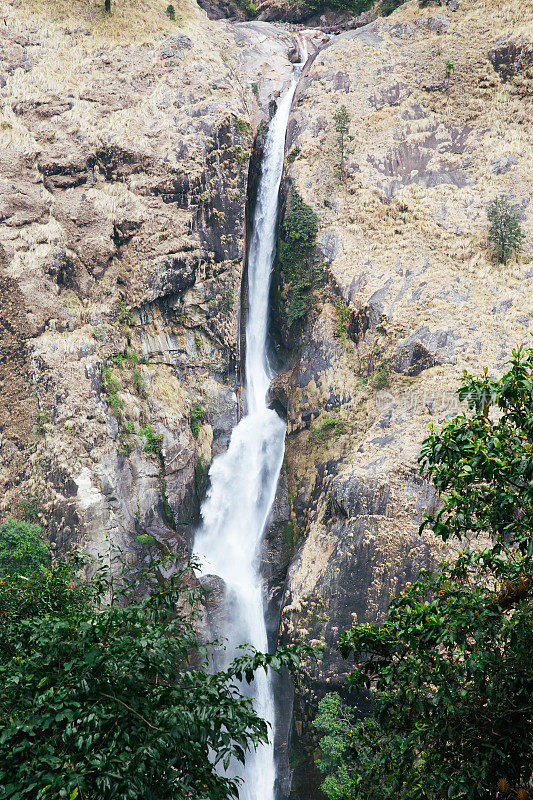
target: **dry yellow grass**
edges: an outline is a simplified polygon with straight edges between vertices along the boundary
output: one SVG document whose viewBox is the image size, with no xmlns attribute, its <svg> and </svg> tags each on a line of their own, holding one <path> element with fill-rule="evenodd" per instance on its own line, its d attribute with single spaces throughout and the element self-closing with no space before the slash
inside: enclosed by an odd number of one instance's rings
<svg viewBox="0 0 533 800">
<path fill-rule="evenodd" d="M 171 22 L 166 14 L 167 0 L 113 0 L 111 14 L 106 14 L 102 2 L 95 0 L 35 0 L 29 3 L 23 0 L 15 0 L 1 12 L 5 19 L 11 21 L 18 19 L 26 25 L 45 26 L 50 29 L 60 26 L 63 30 L 70 29 L 82 35 L 90 34 L 93 42 L 122 45 L 130 43 L 140 44 L 152 41 L 154 37 L 174 31 L 182 25 L 196 19 L 205 19 L 205 14 L 201 12 L 194 0 L 176 0 L 175 5 L 178 20 Z"/>
</svg>

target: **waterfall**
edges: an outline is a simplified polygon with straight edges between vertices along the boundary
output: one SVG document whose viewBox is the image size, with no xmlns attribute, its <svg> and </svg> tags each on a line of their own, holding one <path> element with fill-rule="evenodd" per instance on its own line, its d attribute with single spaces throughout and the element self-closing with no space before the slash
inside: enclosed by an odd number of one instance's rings
<svg viewBox="0 0 533 800">
<path fill-rule="evenodd" d="M 248 259 L 248 316 L 246 330 L 246 391 L 247 413 L 233 430 L 228 450 L 214 460 L 210 470 L 210 488 L 201 510 L 202 522 L 195 539 L 194 550 L 202 562 L 202 573 L 220 576 L 225 583 L 227 608 L 227 653 L 231 656 L 239 644 L 249 643 L 264 653 L 268 648 L 259 562 L 262 540 L 275 495 L 284 455 L 285 424 L 275 412 L 267 407 L 266 396 L 273 373 L 268 360 L 267 348 L 269 292 L 275 249 L 279 189 L 283 167 L 286 127 L 299 75 L 307 57 L 305 42 L 301 42 L 301 62 L 295 66 L 291 84 L 279 101 L 276 112 L 269 126 L 262 163 Z M 241 800 L 274 800 L 275 768 L 273 740 L 274 722 L 274 700 L 270 678 L 261 671 L 250 686 L 257 713 L 270 724 L 270 741 L 248 756 L 242 775 Z"/>
</svg>

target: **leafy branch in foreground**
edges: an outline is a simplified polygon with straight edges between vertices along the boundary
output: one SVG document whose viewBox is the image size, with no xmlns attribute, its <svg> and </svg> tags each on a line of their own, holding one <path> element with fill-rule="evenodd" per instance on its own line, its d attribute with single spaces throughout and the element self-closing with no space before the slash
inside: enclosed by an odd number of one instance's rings
<svg viewBox="0 0 533 800">
<path fill-rule="evenodd" d="M 357 800 L 485 800 L 509 798 L 524 800 L 531 796 L 533 729 L 533 349 L 514 350 L 509 370 L 499 381 L 490 377 L 485 369 L 481 376 L 463 375 L 459 396 L 468 403 L 469 411 L 445 423 L 440 431 L 431 430 L 420 455 L 422 475 L 432 479 L 440 495 L 440 506 L 428 514 L 421 528 L 429 527 L 442 538 L 464 540 L 455 560 L 425 572 L 390 603 L 387 621 L 383 625 L 359 624 L 341 637 L 340 650 L 345 657 L 354 656 L 357 664 L 351 675 L 351 686 L 372 696 L 374 716 L 350 725 L 345 739 L 348 744 L 329 767 L 333 780 L 324 786 L 329 798 Z"/>
<path fill-rule="evenodd" d="M 294 651 L 286 650 L 270 655 L 244 653 L 223 671 L 211 673 L 206 648 L 199 645 L 195 625 L 197 602 L 196 591 L 191 589 L 191 570 L 174 565 L 175 575 L 163 582 L 155 567 L 138 583 L 124 574 L 119 580 L 110 578 L 101 566 L 89 581 L 82 580 L 83 558 L 74 553 L 26 576 L 6 571 L 0 577 L 0 797 L 4 800 L 67 798 L 170 800 L 225 800 L 238 794 L 238 781 L 217 769 L 233 760 L 243 763 L 247 750 L 268 739 L 267 724 L 256 715 L 252 702 L 241 690 L 240 679 L 251 680 L 257 668 L 292 666 L 299 660 Z"/>
</svg>

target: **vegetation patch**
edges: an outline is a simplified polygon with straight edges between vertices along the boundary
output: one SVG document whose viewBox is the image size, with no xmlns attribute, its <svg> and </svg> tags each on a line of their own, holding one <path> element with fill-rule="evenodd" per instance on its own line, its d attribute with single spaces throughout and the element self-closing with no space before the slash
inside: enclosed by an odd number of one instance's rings
<svg viewBox="0 0 533 800">
<path fill-rule="evenodd" d="M 49 543 L 41 539 L 41 530 L 38 525 L 16 520 L 12 517 L 8 517 L 0 526 L 0 573 L 7 571 L 16 572 L 23 575 L 27 575 L 34 571 L 49 565 L 51 559 Z"/>
<path fill-rule="evenodd" d="M 382 0 L 381 4 L 379 8 L 379 13 L 383 16 L 388 16 L 405 2 L 405 0 Z"/>
<path fill-rule="evenodd" d="M 103 366 L 101 371 L 102 383 L 102 391 L 106 396 L 110 412 L 114 416 L 119 417 L 124 407 L 124 401 L 119 396 L 119 392 L 121 387 L 119 380 L 114 377 L 109 366 Z"/>
<path fill-rule="evenodd" d="M 349 130 L 351 119 L 348 111 L 345 105 L 342 105 L 335 113 L 333 117 L 334 127 L 337 134 L 337 143 L 339 151 L 338 177 L 342 182 L 346 177 L 346 151 L 347 147 L 346 142 L 350 139 Z"/>
<path fill-rule="evenodd" d="M 127 303 L 126 299 L 122 299 L 120 305 L 118 316 L 119 322 L 125 325 L 129 326 L 133 325 L 134 321 L 134 315 L 132 310 Z"/>
<path fill-rule="evenodd" d="M 192 434 L 195 439 L 198 438 L 200 428 L 200 424 L 203 418 L 204 412 L 203 408 L 200 404 L 196 404 L 192 406 L 190 411 L 189 418 L 190 427 Z"/>
<path fill-rule="evenodd" d="M 318 226 L 318 218 L 312 208 L 305 203 L 293 185 L 291 185 L 289 209 L 284 218 L 278 240 L 276 271 L 280 290 L 278 294 L 278 308 L 282 321 L 290 329 L 295 322 L 304 317 L 311 307 L 315 291 L 324 282 L 324 269 L 322 261 L 316 256 L 315 249 Z"/>
<path fill-rule="evenodd" d="M 372 377 L 372 385 L 376 390 L 380 390 L 385 388 L 389 385 L 390 379 L 389 372 L 386 364 L 381 364 L 375 371 Z"/>
<path fill-rule="evenodd" d="M 39 499 L 35 498 L 29 498 L 27 499 L 22 499 L 19 503 L 19 505 L 24 521 L 29 523 L 33 523 L 37 521 L 43 510 Z"/>
<path fill-rule="evenodd" d="M 234 123 L 237 130 L 243 135 L 249 135 L 251 131 L 250 123 L 243 119 L 239 118 L 235 118 Z"/>
<path fill-rule="evenodd" d="M 241 145 L 234 145 L 230 150 L 230 151 L 238 162 L 242 165 L 244 165 L 248 163 L 250 155 L 248 150 L 245 150 Z"/>
<path fill-rule="evenodd" d="M 337 415 L 332 415 L 323 419 L 315 426 L 310 430 L 310 441 L 313 446 L 320 447 L 326 444 L 329 439 L 338 439 L 342 434 L 346 432 L 346 422 Z"/>
<path fill-rule="evenodd" d="M 340 295 L 335 301 L 335 312 L 336 314 L 334 330 L 335 336 L 345 343 L 348 335 L 348 328 L 350 320 L 350 310 L 348 304 Z"/>
<path fill-rule="evenodd" d="M 488 236 L 493 247 L 495 257 L 499 263 L 507 263 L 512 254 L 517 256 L 522 247 L 525 236 L 521 224 L 521 217 L 519 212 L 510 202 L 506 195 L 499 195 L 487 206 L 487 215 L 490 226 Z"/>
<path fill-rule="evenodd" d="M 302 7 L 309 11 L 309 16 L 326 9 L 333 9 L 348 10 L 356 16 L 370 9 L 374 4 L 376 0 L 290 0 L 291 5 Z"/>
<path fill-rule="evenodd" d="M 38 436 L 44 436 L 46 432 L 46 426 L 50 421 L 48 416 L 44 412 L 39 412 L 37 415 L 35 425 L 35 431 Z"/>
</svg>

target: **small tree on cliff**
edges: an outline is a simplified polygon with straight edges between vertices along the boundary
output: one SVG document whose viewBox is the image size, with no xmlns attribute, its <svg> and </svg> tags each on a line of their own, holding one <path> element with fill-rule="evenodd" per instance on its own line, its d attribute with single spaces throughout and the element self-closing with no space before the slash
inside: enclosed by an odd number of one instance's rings
<svg viewBox="0 0 533 800">
<path fill-rule="evenodd" d="M 499 195 L 487 206 L 487 216 L 490 224 L 489 233 L 489 239 L 493 245 L 496 258 L 501 263 L 506 263 L 512 254 L 516 254 L 521 250 L 525 235 L 521 227 L 520 215 L 510 202 L 506 195 Z"/>
<path fill-rule="evenodd" d="M 352 726 L 346 736 L 349 745 L 329 771 L 340 779 L 324 786 L 331 800 L 526 800 L 531 797 L 533 724 L 533 349 L 514 351 L 509 372 L 500 380 L 491 379 L 486 370 L 479 378 L 464 373 L 458 397 L 468 402 L 469 412 L 446 422 L 440 431 L 432 430 L 423 445 L 420 461 L 423 475 L 433 480 L 442 504 L 428 514 L 421 528 L 430 527 L 440 538 L 466 540 L 478 534 L 491 544 L 476 550 L 465 543 L 454 561 L 425 572 L 390 603 L 387 621 L 383 625 L 360 624 L 341 637 L 340 649 L 345 657 L 353 655 L 359 664 L 350 676 L 354 687 L 372 692 L 375 715 Z"/>
<path fill-rule="evenodd" d="M 335 113 L 333 118 L 334 122 L 335 130 L 337 133 L 337 142 L 339 149 L 339 153 L 340 159 L 338 168 L 339 172 L 339 176 L 343 181 L 346 173 L 345 168 L 345 158 L 346 140 L 349 136 L 349 128 L 351 119 L 348 111 L 343 104 Z"/>
</svg>

